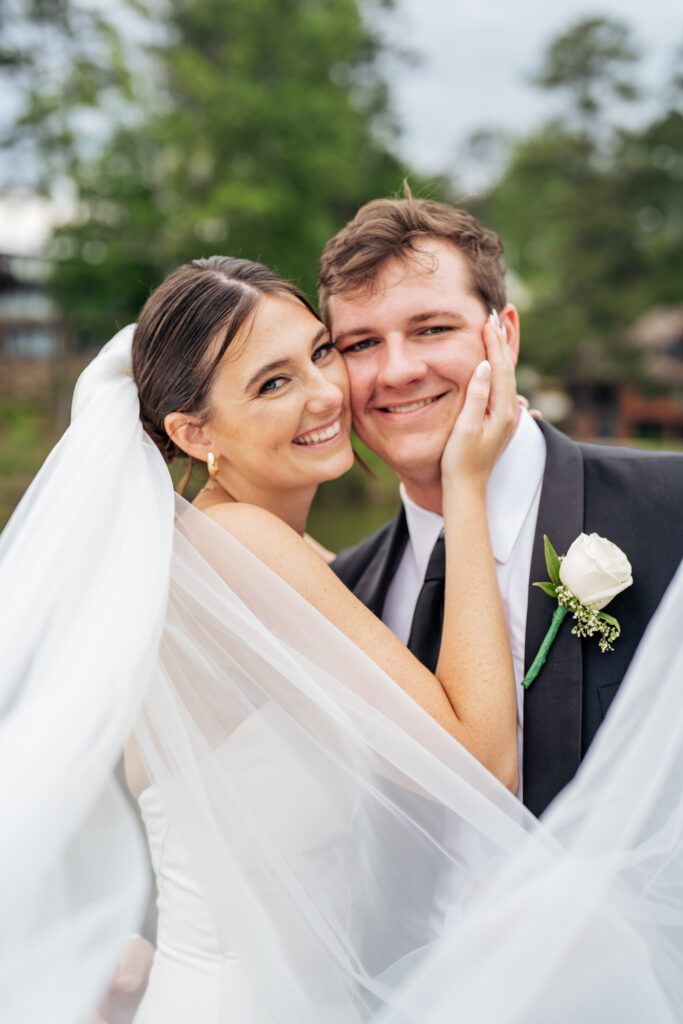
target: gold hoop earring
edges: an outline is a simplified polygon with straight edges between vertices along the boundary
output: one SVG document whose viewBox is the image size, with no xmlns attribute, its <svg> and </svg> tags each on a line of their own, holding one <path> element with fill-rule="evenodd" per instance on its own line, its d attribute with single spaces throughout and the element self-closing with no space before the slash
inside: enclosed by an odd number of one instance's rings
<svg viewBox="0 0 683 1024">
<path fill-rule="evenodd" d="M 215 477 L 218 472 L 218 464 L 217 460 L 212 451 L 209 451 L 207 458 L 207 468 L 208 472 L 211 477 Z"/>
</svg>

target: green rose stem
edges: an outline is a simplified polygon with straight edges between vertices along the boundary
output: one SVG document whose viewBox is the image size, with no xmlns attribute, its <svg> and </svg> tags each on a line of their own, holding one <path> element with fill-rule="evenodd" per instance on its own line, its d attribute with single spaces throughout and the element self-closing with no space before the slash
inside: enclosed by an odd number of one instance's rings
<svg viewBox="0 0 683 1024">
<path fill-rule="evenodd" d="M 561 624 L 568 613 L 568 609 L 559 603 L 552 617 L 550 626 L 541 645 L 539 650 L 523 680 L 522 685 L 525 689 L 528 688 L 538 675 L 546 660 L 551 646 L 559 630 Z"/>
</svg>

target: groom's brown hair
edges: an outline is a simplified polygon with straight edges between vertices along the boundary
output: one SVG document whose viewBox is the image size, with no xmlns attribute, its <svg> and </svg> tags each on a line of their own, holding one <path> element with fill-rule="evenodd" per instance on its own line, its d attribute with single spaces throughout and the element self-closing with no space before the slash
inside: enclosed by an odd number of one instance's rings
<svg viewBox="0 0 683 1024">
<path fill-rule="evenodd" d="M 324 320 L 329 321 L 329 298 L 336 294 L 361 293 L 371 291 L 377 276 L 386 262 L 392 258 L 407 259 L 418 249 L 421 241 L 430 238 L 439 238 L 450 242 L 463 254 L 469 265 L 472 292 L 480 298 L 487 310 L 501 310 L 506 302 L 502 241 L 496 233 L 484 227 L 472 215 L 461 209 L 437 201 L 413 197 L 408 185 L 404 182 L 404 199 L 376 199 L 362 206 L 353 219 L 326 244 L 320 260 L 319 286 L 319 305 Z"/>
</svg>

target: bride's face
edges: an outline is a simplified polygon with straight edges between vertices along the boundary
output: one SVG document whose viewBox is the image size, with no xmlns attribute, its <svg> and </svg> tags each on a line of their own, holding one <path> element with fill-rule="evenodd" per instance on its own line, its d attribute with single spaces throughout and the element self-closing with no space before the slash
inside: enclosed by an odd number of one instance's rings
<svg viewBox="0 0 683 1024">
<path fill-rule="evenodd" d="M 218 453 L 221 475 L 237 499 L 252 500 L 263 492 L 286 492 L 335 478 L 348 470 L 354 460 L 350 442 L 350 408 L 347 372 L 342 357 L 332 345 L 326 328 L 295 298 L 266 295 L 259 303 L 255 312 L 234 339 L 219 366 L 210 395 L 212 414 L 206 428 Z"/>
</svg>

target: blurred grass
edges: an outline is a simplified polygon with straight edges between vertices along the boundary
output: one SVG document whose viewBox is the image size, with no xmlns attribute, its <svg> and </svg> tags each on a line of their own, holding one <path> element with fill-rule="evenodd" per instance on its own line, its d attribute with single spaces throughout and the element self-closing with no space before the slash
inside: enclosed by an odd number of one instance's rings
<svg viewBox="0 0 683 1024">
<path fill-rule="evenodd" d="M 394 516 L 398 503 L 398 488 L 394 473 L 356 439 L 354 445 L 374 476 L 369 476 L 358 464 L 341 479 L 321 485 L 312 508 L 308 526 L 309 533 L 325 546 L 334 551 L 357 542 Z M 1 399 L 0 404 L 0 530 L 5 525 L 14 508 L 57 439 L 54 422 L 44 403 L 22 401 L 15 399 Z M 614 442 L 653 451 L 674 450 L 683 451 L 683 443 L 648 438 Z M 185 495 L 190 501 L 206 480 L 206 470 L 196 465 Z M 186 463 L 182 461 L 171 467 L 171 475 L 176 486 L 185 472 Z"/>
<path fill-rule="evenodd" d="M 43 403 L 14 399 L 3 399 L 0 403 L 0 529 L 4 526 L 16 505 L 56 441 L 53 416 L 49 415 Z"/>
<path fill-rule="evenodd" d="M 618 445 L 653 451 L 664 451 L 683 452 L 683 441 L 675 441 L 667 439 L 653 438 L 634 438 L 626 440 L 620 439 L 616 439 L 602 443 Z"/>
</svg>

